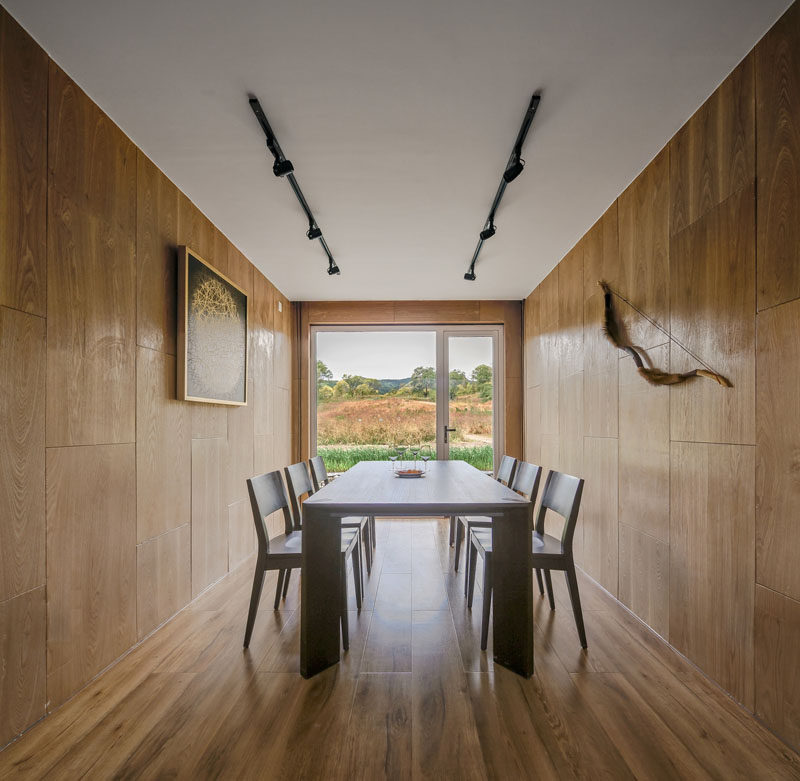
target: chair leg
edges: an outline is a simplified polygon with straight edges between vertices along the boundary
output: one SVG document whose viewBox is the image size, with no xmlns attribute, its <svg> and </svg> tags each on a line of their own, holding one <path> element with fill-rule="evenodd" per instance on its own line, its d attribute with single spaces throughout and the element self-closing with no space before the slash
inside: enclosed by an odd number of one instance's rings
<svg viewBox="0 0 800 781">
<path fill-rule="evenodd" d="M 371 540 L 373 551 L 376 549 L 376 521 L 375 516 L 369 516 L 369 522 L 371 529 Z"/>
<path fill-rule="evenodd" d="M 488 643 L 489 619 L 492 599 L 492 584 L 493 580 L 492 563 L 492 554 L 487 551 L 485 555 L 484 574 L 483 601 L 481 636 L 481 650 L 486 651 Z"/>
<path fill-rule="evenodd" d="M 574 564 L 572 562 L 565 572 L 569 592 L 575 620 L 577 630 L 582 648 L 587 648 L 587 643 L 577 580 Z"/>
<path fill-rule="evenodd" d="M 353 549 L 351 556 L 353 570 L 355 591 L 357 608 L 360 611 L 362 607 L 363 589 L 363 582 L 362 578 L 360 540 Z"/>
<path fill-rule="evenodd" d="M 250 601 L 243 646 L 246 649 L 249 645 L 260 600 L 265 572 L 261 561 L 257 561 Z"/>
<path fill-rule="evenodd" d="M 455 547 L 455 564 L 454 568 L 457 573 L 458 570 L 462 543 L 464 539 L 464 528 L 461 522 L 456 518 Z"/>
<path fill-rule="evenodd" d="M 540 595 L 544 597 L 544 590 L 541 571 L 542 570 L 536 569 L 535 572 L 539 590 Z"/>
<path fill-rule="evenodd" d="M 547 588 L 548 595 L 550 607 L 551 610 L 555 610 L 554 594 L 551 577 L 551 574 L 549 570 L 544 570 L 544 577 Z"/>
<path fill-rule="evenodd" d="M 477 546 L 474 540 L 470 539 L 468 549 L 468 553 L 470 565 L 468 569 L 469 574 L 467 599 L 468 603 L 468 608 L 471 609 L 473 605 L 475 576 L 477 555 Z M 465 579 L 467 579 L 467 575 L 465 573 Z"/>
<path fill-rule="evenodd" d="M 455 543 L 456 525 L 456 516 L 450 516 L 449 533 L 449 543 L 450 547 L 453 547 Z"/>
<path fill-rule="evenodd" d="M 341 615 L 340 619 L 341 623 L 342 641 L 343 647 L 345 651 L 349 651 L 349 629 L 348 610 L 347 587 L 347 577 L 346 556 L 342 555 L 340 563 L 341 573 L 340 583 L 341 591 Z"/>
<path fill-rule="evenodd" d="M 365 554 L 367 574 L 371 575 L 373 556 L 373 549 L 371 539 L 371 529 L 369 520 L 368 519 L 361 531 L 362 546 Z"/>
<path fill-rule="evenodd" d="M 283 586 L 282 596 L 284 600 L 287 595 L 291 573 L 291 569 L 286 570 Z"/>
<path fill-rule="evenodd" d="M 278 609 L 280 604 L 281 594 L 283 588 L 284 580 L 286 577 L 287 571 L 284 569 L 279 570 L 274 603 L 274 610 Z"/>
</svg>

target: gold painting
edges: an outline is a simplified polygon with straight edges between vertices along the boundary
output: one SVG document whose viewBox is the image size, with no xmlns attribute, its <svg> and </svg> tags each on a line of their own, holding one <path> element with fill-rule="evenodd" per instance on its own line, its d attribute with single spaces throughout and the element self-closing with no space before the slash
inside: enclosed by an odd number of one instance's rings
<svg viewBox="0 0 800 781">
<path fill-rule="evenodd" d="M 183 400 L 244 406 L 247 402 L 247 354 L 248 320 L 247 295 L 229 279 L 214 268 L 191 249 L 181 245 L 179 249 L 178 330 L 178 398 Z"/>
</svg>

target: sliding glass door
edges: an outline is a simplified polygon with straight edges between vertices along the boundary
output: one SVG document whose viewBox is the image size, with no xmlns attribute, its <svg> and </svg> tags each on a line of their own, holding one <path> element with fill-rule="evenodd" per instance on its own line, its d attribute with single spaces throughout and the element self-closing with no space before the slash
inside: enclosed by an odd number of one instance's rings
<svg viewBox="0 0 800 781">
<path fill-rule="evenodd" d="M 313 327 L 311 333 L 311 365 L 316 371 L 316 381 L 311 393 L 311 452 L 323 455 L 330 471 L 342 471 L 361 460 L 386 459 L 391 447 L 420 446 L 437 459 L 463 459 L 482 469 L 491 471 L 502 448 L 500 413 L 502 409 L 502 326 L 482 327 L 433 326 L 423 327 L 341 327 Z"/>
</svg>

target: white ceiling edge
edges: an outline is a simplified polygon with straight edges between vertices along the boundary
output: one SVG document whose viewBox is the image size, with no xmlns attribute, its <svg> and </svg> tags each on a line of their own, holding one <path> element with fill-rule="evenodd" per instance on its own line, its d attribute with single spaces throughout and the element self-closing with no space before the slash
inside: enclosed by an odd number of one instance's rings
<svg viewBox="0 0 800 781">
<path fill-rule="evenodd" d="M 403 7 L 348 0 L 332 7 L 317 0 L 271 2 L 180 0 L 167 4 L 149 0 L 123 5 L 77 0 L 67 6 L 54 0 L 5 0 L 7 10 L 129 137 L 281 291 L 293 300 L 522 300 L 537 286 L 686 122 L 788 7 L 788 0 L 679 0 L 673 3 L 609 0 L 600 19 L 590 0 L 482 3 L 409 0 Z M 259 96 L 343 273 L 329 278 L 323 248 L 305 238 L 306 224 L 287 183 L 273 177 L 261 130 L 246 103 L 248 90 Z M 497 216 L 498 234 L 484 245 L 474 283 L 462 280 L 532 90 L 544 94 L 524 152 L 528 167 L 509 188 Z"/>
</svg>

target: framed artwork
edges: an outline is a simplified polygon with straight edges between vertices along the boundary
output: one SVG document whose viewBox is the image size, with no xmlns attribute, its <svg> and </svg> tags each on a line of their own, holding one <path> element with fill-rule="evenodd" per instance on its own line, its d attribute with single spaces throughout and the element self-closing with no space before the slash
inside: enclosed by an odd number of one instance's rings
<svg viewBox="0 0 800 781">
<path fill-rule="evenodd" d="M 247 294 L 187 246 L 179 246 L 178 251 L 178 324 L 177 396 L 181 400 L 231 405 L 247 405 L 248 309 Z"/>
</svg>

